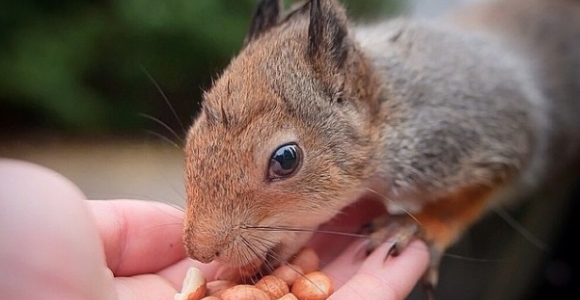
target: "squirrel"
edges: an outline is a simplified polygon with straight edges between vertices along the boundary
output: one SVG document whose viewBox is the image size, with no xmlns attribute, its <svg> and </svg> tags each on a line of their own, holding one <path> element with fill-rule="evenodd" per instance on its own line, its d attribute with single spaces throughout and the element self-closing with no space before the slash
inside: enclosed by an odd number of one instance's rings
<svg viewBox="0 0 580 300">
<path fill-rule="evenodd" d="M 579 162 L 580 142 L 580 2 L 575 0 L 494 0 L 468 5 L 440 19 L 424 20 L 403 17 L 365 25 L 351 23 L 343 5 L 336 0 L 309 0 L 284 13 L 280 0 L 260 0 L 242 49 L 205 94 L 201 110 L 187 134 L 185 149 L 186 214 L 183 231 L 185 247 L 189 256 L 202 262 L 217 260 L 236 266 L 258 266 L 272 257 L 284 261 L 305 244 L 310 236 L 302 231 L 314 230 L 363 197 L 370 197 L 385 204 L 389 216 L 370 221 L 370 235 L 384 239 L 396 237 L 394 254 L 404 248 L 410 238 L 419 237 L 430 246 L 431 265 L 424 278 L 425 286 L 432 289 L 437 281 L 437 271 L 442 254 L 461 237 L 466 230 L 493 207 L 511 203 L 572 174 Z M 259 230 L 273 227 L 303 230 Z"/>
</svg>

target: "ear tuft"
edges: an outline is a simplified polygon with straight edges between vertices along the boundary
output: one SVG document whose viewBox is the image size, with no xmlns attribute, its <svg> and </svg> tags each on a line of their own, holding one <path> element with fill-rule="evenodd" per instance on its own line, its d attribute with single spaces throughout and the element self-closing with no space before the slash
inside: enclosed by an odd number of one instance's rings
<svg viewBox="0 0 580 300">
<path fill-rule="evenodd" d="M 250 25 L 249 31 L 244 41 L 244 45 L 245 45 L 259 36 L 271 28 L 278 24 L 280 18 L 281 10 L 281 5 L 280 0 L 262 0 L 258 5 L 255 12 Z"/>
<path fill-rule="evenodd" d="M 334 67 L 340 68 L 346 59 L 348 50 L 345 44 L 346 37 L 348 33 L 346 12 L 342 6 L 333 0 L 310 0 L 310 21 L 308 35 L 308 54 L 315 67 L 321 67 L 329 64 Z"/>
</svg>

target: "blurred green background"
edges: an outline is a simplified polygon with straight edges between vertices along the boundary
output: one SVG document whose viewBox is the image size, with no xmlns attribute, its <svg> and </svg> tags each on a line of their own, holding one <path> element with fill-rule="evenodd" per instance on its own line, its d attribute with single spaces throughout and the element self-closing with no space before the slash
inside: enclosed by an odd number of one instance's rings
<svg viewBox="0 0 580 300">
<path fill-rule="evenodd" d="M 158 119 L 180 134 L 191 120 L 199 104 L 202 90 L 210 88 L 211 81 L 237 52 L 241 45 L 257 0 L 95 0 L 89 1 L 3 0 L 0 6 L 0 135 L 12 135 L 32 131 L 54 132 L 77 135 L 94 134 L 130 134 L 154 126 L 155 122 L 142 115 Z M 369 18 L 387 15 L 402 5 L 394 0 L 374 0 L 356 1 L 345 1 L 352 16 Z M 177 119 L 156 87 L 157 83 L 177 113 Z"/>
</svg>

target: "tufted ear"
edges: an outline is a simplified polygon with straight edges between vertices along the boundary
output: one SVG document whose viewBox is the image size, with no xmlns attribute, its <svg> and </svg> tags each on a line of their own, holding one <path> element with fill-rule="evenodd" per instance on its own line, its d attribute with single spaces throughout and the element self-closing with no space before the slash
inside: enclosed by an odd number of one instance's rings
<svg viewBox="0 0 580 300">
<path fill-rule="evenodd" d="M 257 7 L 251 22 L 250 26 L 249 31 L 244 41 L 244 45 L 245 45 L 259 36 L 263 33 L 278 24 L 280 18 L 281 10 L 281 0 L 261 0 Z"/>
<path fill-rule="evenodd" d="M 308 55 L 312 62 L 316 71 L 328 70 L 329 66 L 333 70 L 340 69 L 346 60 L 348 52 L 348 47 L 346 43 L 346 39 L 348 32 L 347 26 L 348 26 L 347 16 L 344 8 L 334 0 L 310 0 L 310 15 L 308 35 Z"/>
</svg>

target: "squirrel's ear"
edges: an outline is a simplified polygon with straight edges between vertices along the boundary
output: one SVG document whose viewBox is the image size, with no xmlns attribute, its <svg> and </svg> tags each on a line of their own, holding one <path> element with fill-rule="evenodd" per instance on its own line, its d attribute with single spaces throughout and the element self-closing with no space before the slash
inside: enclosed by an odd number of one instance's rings
<svg viewBox="0 0 580 300">
<path fill-rule="evenodd" d="M 348 50 L 346 43 L 346 37 L 348 33 L 348 25 L 347 16 L 344 8 L 334 0 L 310 0 L 310 16 L 308 36 L 308 55 L 313 63 L 315 68 L 319 70 L 325 69 L 330 66 L 336 68 L 340 68 L 346 59 Z"/>
<path fill-rule="evenodd" d="M 269 29 L 274 26 L 279 22 L 281 9 L 281 5 L 280 0 L 261 0 L 257 7 L 251 22 L 250 26 L 249 31 L 244 41 L 244 45 L 256 38 Z"/>
</svg>

